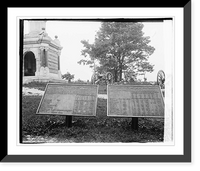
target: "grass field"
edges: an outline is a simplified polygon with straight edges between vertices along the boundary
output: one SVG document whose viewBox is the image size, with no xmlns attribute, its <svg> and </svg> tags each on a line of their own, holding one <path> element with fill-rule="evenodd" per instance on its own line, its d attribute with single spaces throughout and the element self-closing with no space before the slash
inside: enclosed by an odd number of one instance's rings
<svg viewBox="0 0 200 171">
<path fill-rule="evenodd" d="M 121 118 L 107 117 L 107 100 L 105 99 L 98 98 L 97 107 L 97 117 L 73 117 L 72 124 L 74 125 L 70 128 L 67 128 L 65 124 L 65 116 L 43 115 L 37 115 L 35 114 L 42 96 L 22 96 L 22 137 L 24 143 L 67 143 L 71 142 L 82 143 L 91 143 L 95 142 L 102 143 L 106 142 L 109 143 L 124 142 L 128 143 L 133 142 L 139 142 L 143 143 L 148 142 L 163 142 L 164 126 L 164 120 L 155 118 L 139 118 L 139 127 L 138 131 L 133 131 L 131 128 L 131 118 Z M 31 88 L 36 88 L 40 90 L 45 90 L 45 84 L 41 83 L 33 84 L 35 83 L 24 86 Z M 106 87 L 102 88 L 102 92 L 104 92 L 105 88 Z"/>
</svg>

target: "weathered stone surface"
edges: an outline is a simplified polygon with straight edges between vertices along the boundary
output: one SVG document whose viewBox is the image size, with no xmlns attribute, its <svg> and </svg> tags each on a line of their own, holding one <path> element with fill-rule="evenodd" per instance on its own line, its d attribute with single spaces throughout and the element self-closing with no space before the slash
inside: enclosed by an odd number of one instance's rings
<svg viewBox="0 0 200 171">
<path fill-rule="evenodd" d="M 29 33 L 24 36 L 24 42 L 23 53 L 24 51 L 23 60 L 23 76 L 26 77 L 26 75 L 31 75 L 33 78 L 33 80 L 38 79 L 38 80 L 43 79 L 44 81 L 44 76 L 46 80 L 54 79 L 58 79 L 59 80 L 63 78 L 61 78 L 60 67 L 60 56 L 59 58 L 61 51 L 62 47 L 60 44 L 60 42 L 56 36 L 55 40 L 54 40 L 49 37 L 45 30 L 46 26 L 46 21 L 29 21 Z M 35 73 L 33 74 L 24 74 L 28 67 L 24 66 L 24 61 L 25 55 L 27 60 L 29 59 L 29 58 L 28 54 L 26 57 L 27 52 L 33 52 L 35 60 L 35 64 L 32 66 L 36 66 L 36 69 L 34 69 Z"/>
</svg>

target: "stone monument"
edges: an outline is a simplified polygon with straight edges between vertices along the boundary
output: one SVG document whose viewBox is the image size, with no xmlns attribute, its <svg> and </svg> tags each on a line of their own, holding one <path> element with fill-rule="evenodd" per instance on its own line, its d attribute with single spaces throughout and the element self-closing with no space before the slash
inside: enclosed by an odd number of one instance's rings
<svg viewBox="0 0 200 171">
<path fill-rule="evenodd" d="M 35 21 L 31 20 L 33 21 L 29 21 L 29 33 L 24 35 L 23 48 L 23 83 L 34 81 L 46 82 L 53 81 L 57 82 L 62 81 L 60 69 L 60 56 L 62 48 L 58 39 L 58 35 L 57 37 L 56 35 L 54 40 L 50 38 L 46 32 L 46 21 Z"/>
</svg>

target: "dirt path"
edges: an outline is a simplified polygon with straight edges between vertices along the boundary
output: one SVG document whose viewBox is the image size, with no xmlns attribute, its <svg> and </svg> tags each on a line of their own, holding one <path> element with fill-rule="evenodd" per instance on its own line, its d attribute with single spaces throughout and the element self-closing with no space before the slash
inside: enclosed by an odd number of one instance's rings
<svg viewBox="0 0 200 171">
<path fill-rule="evenodd" d="M 23 95 L 28 96 L 38 96 L 36 95 L 41 96 L 44 94 L 44 91 L 33 88 L 23 87 L 22 91 L 23 93 Z M 98 98 L 107 99 L 107 94 L 98 94 Z"/>
</svg>

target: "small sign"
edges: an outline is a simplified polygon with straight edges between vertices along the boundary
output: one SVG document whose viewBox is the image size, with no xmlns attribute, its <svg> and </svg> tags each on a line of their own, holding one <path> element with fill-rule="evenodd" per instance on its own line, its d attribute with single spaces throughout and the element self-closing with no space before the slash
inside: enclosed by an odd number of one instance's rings
<svg viewBox="0 0 200 171">
<path fill-rule="evenodd" d="M 164 117 L 164 102 L 162 94 L 159 86 L 155 85 L 108 85 L 108 90 L 107 113 L 108 116 L 125 117 Z"/>
<path fill-rule="evenodd" d="M 44 114 L 63 115 L 67 115 L 86 116 L 96 116 L 97 97 L 98 87 L 97 85 L 85 85 L 87 84 L 81 85 L 66 84 L 48 83 L 46 87 L 45 92 L 42 98 L 38 108 L 36 114 Z"/>
</svg>

